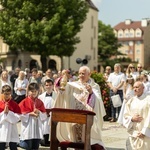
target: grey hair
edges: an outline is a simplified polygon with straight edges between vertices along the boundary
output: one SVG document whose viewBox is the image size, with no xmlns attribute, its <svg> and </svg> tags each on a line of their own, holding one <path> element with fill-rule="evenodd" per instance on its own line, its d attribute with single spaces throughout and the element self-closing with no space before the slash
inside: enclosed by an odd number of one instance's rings
<svg viewBox="0 0 150 150">
<path fill-rule="evenodd" d="M 83 69 L 87 70 L 85 71 L 89 73 L 91 72 L 89 67 L 87 66 L 81 66 L 79 69 L 79 70 Z"/>
<path fill-rule="evenodd" d="M 119 63 L 117 63 L 113 66 L 116 67 L 120 67 L 122 65 Z"/>
</svg>

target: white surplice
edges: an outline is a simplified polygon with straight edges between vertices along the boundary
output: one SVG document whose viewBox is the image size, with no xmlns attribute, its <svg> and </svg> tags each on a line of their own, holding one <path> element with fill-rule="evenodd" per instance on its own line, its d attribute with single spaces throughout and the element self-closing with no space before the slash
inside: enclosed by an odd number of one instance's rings
<svg viewBox="0 0 150 150">
<path fill-rule="evenodd" d="M 94 122 L 91 131 L 91 144 L 95 144 L 97 143 L 104 146 L 101 135 L 102 131 L 103 121 L 103 117 L 106 115 L 100 89 L 99 85 L 96 83 L 95 83 L 93 79 L 90 79 L 90 82 L 87 84 L 90 84 L 92 88 L 94 96 L 95 104 L 94 108 L 91 108 L 86 102 L 89 100 L 86 100 L 86 92 L 88 96 L 88 93 L 84 88 L 80 81 L 72 82 L 68 82 L 65 88 L 65 91 L 58 94 L 58 96 L 55 101 L 56 101 L 54 107 L 59 108 L 81 109 L 79 108 L 83 109 L 93 111 L 96 113 L 96 116 L 94 116 Z M 73 128 L 73 124 L 63 123 L 58 123 L 57 130 L 57 137 L 59 141 L 65 141 L 63 140 L 70 141 L 75 141 L 74 136 Z M 82 97 L 83 95 L 83 99 L 79 102 L 77 99 L 81 96 Z"/>
<path fill-rule="evenodd" d="M 150 150 L 150 96 L 145 94 L 144 94 L 139 97 L 135 96 L 129 100 L 128 101 L 126 104 L 125 110 L 124 113 L 123 125 L 126 127 L 129 134 L 129 137 L 127 141 L 127 150 Z M 132 117 L 135 114 L 139 114 L 143 119 L 141 122 L 137 123 L 138 122 L 133 122 L 131 121 Z M 137 137 L 138 133 L 141 133 L 145 135 L 145 137 L 143 138 L 139 138 Z"/>
<path fill-rule="evenodd" d="M 19 142 L 19 136 L 17 127 L 17 123 L 19 120 L 20 119 L 18 114 L 15 113 L 9 110 L 8 114 L 5 114 L 3 110 L 0 114 L 0 142 Z"/>
<path fill-rule="evenodd" d="M 43 133 L 42 126 L 42 122 L 46 120 L 47 116 L 46 113 L 44 113 L 40 112 L 38 117 L 34 117 L 29 115 L 29 113 L 27 114 L 22 114 L 20 118 L 21 120 L 21 134 L 20 138 L 21 140 L 36 139 L 43 139 Z"/>
<path fill-rule="evenodd" d="M 51 109 L 53 107 L 54 103 L 54 99 L 55 95 L 53 91 L 52 96 L 50 96 L 46 97 L 46 92 L 42 93 L 41 96 L 40 94 L 38 98 L 43 102 L 46 109 Z M 50 117 L 47 117 L 45 121 L 43 122 L 42 129 L 43 127 L 42 131 L 43 129 L 43 134 L 49 134 L 50 132 Z"/>
</svg>

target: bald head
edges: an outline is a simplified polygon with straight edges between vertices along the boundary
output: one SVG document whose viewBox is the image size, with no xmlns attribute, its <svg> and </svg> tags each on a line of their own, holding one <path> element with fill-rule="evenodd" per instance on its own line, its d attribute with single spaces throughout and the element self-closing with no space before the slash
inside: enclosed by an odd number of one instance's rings
<svg viewBox="0 0 150 150">
<path fill-rule="evenodd" d="M 80 70 L 84 70 L 88 73 L 90 73 L 90 68 L 86 66 L 82 66 L 79 68 L 79 72 Z"/>
<path fill-rule="evenodd" d="M 143 84 L 141 81 L 136 81 L 134 84 L 133 88 L 134 88 L 135 95 L 139 97 L 143 94 L 144 89 L 144 85 Z"/>
<path fill-rule="evenodd" d="M 85 82 L 87 82 L 89 80 L 91 73 L 90 72 L 90 68 L 86 66 L 82 66 L 81 68 L 80 66 L 79 73 L 79 77 L 80 81 Z"/>
</svg>

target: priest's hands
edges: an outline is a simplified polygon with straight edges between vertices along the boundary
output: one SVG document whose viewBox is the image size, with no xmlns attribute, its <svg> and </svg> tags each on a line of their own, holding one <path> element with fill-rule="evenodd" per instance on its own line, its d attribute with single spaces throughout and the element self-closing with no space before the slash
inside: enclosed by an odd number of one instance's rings
<svg viewBox="0 0 150 150">
<path fill-rule="evenodd" d="M 143 119 L 144 118 L 137 114 L 134 114 L 131 120 L 133 122 L 141 122 Z"/>
<path fill-rule="evenodd" d="M 142 138 L 146 137 L 145 136 L 144 134 L 140 133 L 139 132 L 137 137 Z"/>
<path fill-rule="evenodd" d="M 89 84 L 86 84 L 85 87 L 89 93 L 90 94 L 92 94 L 93 93 L 92 88 Z"/>
</svg>

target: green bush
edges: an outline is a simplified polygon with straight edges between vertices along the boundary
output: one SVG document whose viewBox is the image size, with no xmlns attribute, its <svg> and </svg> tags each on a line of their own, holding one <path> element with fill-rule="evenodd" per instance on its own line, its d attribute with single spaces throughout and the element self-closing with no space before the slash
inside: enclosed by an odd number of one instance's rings
<svg viewBox="0 0 150 150">
<path fill-rule="evenodd" d="M 96 83 L 99 84 L 101 90 L 102 98 L 106 112 L 106 115 L 104 119 L 108 119 L 106 118 L 110 117 L 110 99 L 109 92 L 109 88 L 102 73 L 94 72 L 91 73 L 91 78 L 93 78 Z"/>
</svg>

